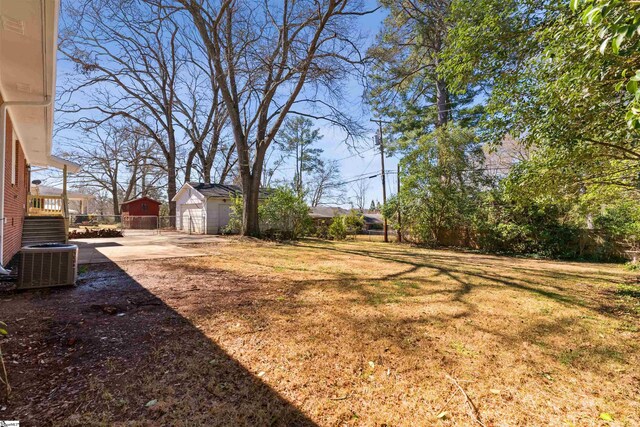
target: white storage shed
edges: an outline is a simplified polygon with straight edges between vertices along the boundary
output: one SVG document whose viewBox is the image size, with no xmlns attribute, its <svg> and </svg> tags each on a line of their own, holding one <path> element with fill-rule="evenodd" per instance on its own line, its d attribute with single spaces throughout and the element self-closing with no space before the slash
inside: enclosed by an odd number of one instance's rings
<svg viewBox="0 0 640 427">
<path fill-rule="evenodd" d="M 241 195 L 242 191 L 239 186 L 233 185 L 188 182 L 184 184 L 173 199 L 176 203 L 177 226 L 179 230 L 193 234 L 221 234 L 229 222 L 232 202 L 233 198 Z M 261 193 L 260 198 L 266 196 Z"/>
</svg>

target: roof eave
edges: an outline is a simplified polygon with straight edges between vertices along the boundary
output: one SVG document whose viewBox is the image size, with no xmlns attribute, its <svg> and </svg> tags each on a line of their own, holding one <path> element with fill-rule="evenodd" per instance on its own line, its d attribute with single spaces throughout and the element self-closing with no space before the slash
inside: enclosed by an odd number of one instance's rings
<svg viewBox="0 0 640 427">
<path fill-rule="evenodd" d="M 58 27 L 60 0 L 43 1 L 35 0 L 18 2 L 6 2 L 2 18 L 15 19 L 17 31 L 9 31 L 5 28 L 0 34 L 2 38 L 0 63 L 7 64 L 0 71 L 0 95 L 4 102 L 27 103 L 43 103 L 56 98 L 56 55 L 58 43 Z M 49 166 L 48 159 L 52 151 L 54 112 L 54 105 L 40 106 L 12 105 L 9 109 L 15 135 L 21 144 L 25 157 L 29 163 L 45 166 Z M 40 25 L 39 31 L 34 31 L 35 22 Z M 33 61 L 38 61 L 38 67 L 33 66 Z M 16 47 L 13 51 L 7 50 L 12 46 Z"/>
<path fill-rule="evenodd" d="M 56 167 L 54 168 L 63 169 L 66 165 L 68 173 L 78 173 L 81 169 L 81 165 L 77 163 L 64 159 L 54 155 L 50 155 L 47 162 L 46 166 Z"/>
<path fill-rule="evenodd" d="M 199 191 L 192 186 L 191 186 L 189 182 L 185 182 L 178 192 L 176 194 L 171 200 L 171 202 L 177 202 L 183 191 L 188 187 L 195 191 Z M 198 193 L 202 195 L 202 193 L 198 192 Z"/>
</svg>

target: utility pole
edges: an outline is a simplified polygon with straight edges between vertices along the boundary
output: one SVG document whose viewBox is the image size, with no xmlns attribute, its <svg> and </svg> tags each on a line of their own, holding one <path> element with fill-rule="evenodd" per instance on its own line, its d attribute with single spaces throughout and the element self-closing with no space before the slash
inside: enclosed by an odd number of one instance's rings
<svg viewBox="0 0 640 427">
<path fill-rule="evenodd" d="M 383 205 L 386 205 L 386 180 L 385 173 L 384 152 L 384 148 L 382 126 L 383 120 L 376 120 L 372 119 L 371 121 L 378 123 L 379 127 L 378 143 L 380 147 L 381 161 L 381 175 L 382 183 L 383 201 Z M 388 222 L 385 216 L 383 225 L 384 235 L 384 242 L 388 242 Z"/>
<path fill-rule="evenodd" d="M 397 169 L 397 193 L 396 197 L 397 203 L 397 221 L 398 225 L 397 234 L 397 239 L 398 243 L 402 243 L 402 234 L 401 230 L 402 226 L 401 219 L 400 191 L 401 187 L 401 181 L 400 183 L 401 177 L 400 173 L 401 171 L 400 162 L 398 162 Z"/>
</svg>

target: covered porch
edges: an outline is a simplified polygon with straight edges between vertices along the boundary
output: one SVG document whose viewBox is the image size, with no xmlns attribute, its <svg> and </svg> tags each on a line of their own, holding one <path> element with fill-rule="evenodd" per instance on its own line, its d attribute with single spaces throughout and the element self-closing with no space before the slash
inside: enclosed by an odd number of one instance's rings
<svg viewBox="0 0 640 427">
<path fill-rule="evenodd" d="M 63 174 L 63 184 L 62 188 L 58 188 L 45 185 L 40 185 L 38 181 L 34 181 L 30 187 L 30 191 L 27 197 L 27 203 L 26 216 L 30 217 L 45 216 L 60 216 L 68 219 L 71 212 L 70 207 L 70 202 L 73 202 L 80 207 L 72 213 L 79 214 L 87 214 L 89 201 L 92 199 L 92 195 L 67 190 L 67 181 L 68 173 L 76 172 L 80 168 L 76 164 L 59 158 L 55 158 L 52 166 L 58 166 L 57 163 L 60 163 Z"/>
</svg>

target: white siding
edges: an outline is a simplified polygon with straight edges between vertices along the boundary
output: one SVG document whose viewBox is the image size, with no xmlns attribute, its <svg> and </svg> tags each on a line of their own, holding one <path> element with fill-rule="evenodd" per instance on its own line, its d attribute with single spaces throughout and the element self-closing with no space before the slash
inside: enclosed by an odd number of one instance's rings
<svg viewBox="0 0 640 427">
<path fill-rule="evenodd" d="M 229 218 L 229 214 L 231 207 L 231 201 L 228 199 L 218 199 L 210 198 L 207 203 L 207 210 L 206 214 L 207 222 L 207 234 L 220 234 L 228 224 Z"/>
<path fill-rule="evenodd" d="M 231 207 L 232 203 L 230 199 L 214 198 L 207 199 L 199 192 L 187 185 L 185 185 L 179 192 L 175 199 L 176 203 L 177 225 L 178 229 L 187 232 L 195 233 L 220 234 L 228 224 Z"/>
<path fill-rule="evenodd" d="M 182 230 L 191 234 L 204 234 L 206 220 L 205 213 L 199 204 L 183 204 L 181 207 L 181 214 L 180 218 L 181 230 Z"/>
<path fill-rule="evenodd" d="M 204 196 L 194 189 L 188 187 L 177 196 L 179 196 L 176 200 L 177 228 L 181 230 L 187 232 L 191 231 L 197 233 L 204 233 L 205 226 L 207 219 L 205 206 L 206 202 Z"/>
</svg>

